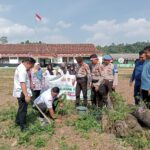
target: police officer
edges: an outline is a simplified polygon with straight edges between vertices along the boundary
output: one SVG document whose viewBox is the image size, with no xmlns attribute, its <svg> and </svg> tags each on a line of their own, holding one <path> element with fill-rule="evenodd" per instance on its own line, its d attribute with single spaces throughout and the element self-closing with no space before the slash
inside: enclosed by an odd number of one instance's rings
<svg viewBox="0 0 150 150">
<path fill-rule="evenodd" d="M 76 59 L 77 63 L 76 72 L 76 82 L 77 80 L 76 89 L 76 106 L 79 106 L 80 104 L 80 94 L 82 90 L 84 102 L 84 106 L 87 106 L 87 86 L 89 81 L 90 83 L 90 71 L 89 66 L 85 63 L 83 62 L 83 58 L 81 57 L 77 57 Z"/>
<path fill-rule="evenodd" d="M 91 96 L 92 106 L 99 106 L 99 108 L 102 104 L 103 95 L 100 90 L 100 86 L 103 82 L 103 71 L 102 67 L 99 62 L 98 56 L 96 54 L 92 54 L 90 57 L 91 62 L 90 66 L 91 74 Z"/>
<path fill-rule="evenodd" d="M 103 56 L 103 63 L 102 63 L 104 79 L 104 84 L 107 90 L 106 91 L 105 96 L 106 94 L 105 100 L 110 107 L 111 103 L 110 98 L 108 94 L 110 92 L 115 91 L 116 87 L 118 83 L 118 70 L 116 65 L 112 64 L 112 57 L 108 55 L 104 55 L 106 56 Z"/>
<path fill-rule="evenodd" d="M 103 64 L 102 64 L 104 71 L 104 79 L 106 84 L 108 83 L 109 92 L 110 91 L 115 91 L 115 89 L 118 84 L 118 69 L 116 64 L 115 66 L 112 62 L 111 64 L 112 60 L 112 57 L 108 55 L 104 55 L 106 56 L 103 56 Z"/>
</svg>

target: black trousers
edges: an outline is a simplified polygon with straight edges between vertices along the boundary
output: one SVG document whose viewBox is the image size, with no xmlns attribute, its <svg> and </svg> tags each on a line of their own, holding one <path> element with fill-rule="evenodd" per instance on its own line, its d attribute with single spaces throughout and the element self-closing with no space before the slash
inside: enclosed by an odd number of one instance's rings
<svg viewBox="0 0 150 150">
<path fill-rule="evenodd" d="M 91 101 L 93 106 L 104 107 L 102 106 L 107 105 L 107 93 L 106 89 L 103 89 L 103 93 L 99 91 L 96 91 L 94 86 L 93 88 L 92 86 L 91 93 Z"/>
<path fill-rule="evenodd" d="M 82 90 L 84 102 L 84 106 L 87 106 L 87 77 L 82 77 L 84 78 L 79 78 L 77 79 L 76 92 L 76 105 L 80 105 L 80 96 Z"/>
<path fill-rule="evenodd" d="M 18 107 L 19 105 L 18 110 L 16 117 L 16 122 L 19 126 L 20 124 L 20 127 L 22 127 L 26 124 L 26 120 L 27 110 L 28 105 L 25 101 L 25 98 L 23 93 L 21 93 L 21 97 L 16 99 L 18 99 Z"/>
<path fill-rule="evenodd" d="M 148 109 L 150 109 L 150 96 L 148 95 L 148 91 L 144 90 L 142 90 L 142 98 Z"/>
<path fill-rule="evenodd" d="M 34 101 L 38 96 L 39 98 L 40 94 L 41 90 L 32 90 L 31 105 L 32 103 L 32 106 Z"/>
<path fill-rule="evenodd" d="M 45 103 L 41 103 L 39 104 L 38 105 L 39 109 L 40 108 L 43 113 L 47 114 L 47 111 L 48 109 Z M 52 107 L 54 111 L 55 113 L 55 111 L 58 106 L 59 102 L 57 98 L 53 101 Z M 44 117 L 39 111 L 39 116 L 43 118 Z M 40 111 L 36 108 L 36 107 L 35 106 L 36 110 Z"/>
<path fill-rule="evenodd" d="M 140 101 L 141 96 L 140 87 L 142 86 L 138 85 L 135 84 L 134 87 L 134 94 L 135 104 L 138 105 Z"/>
</svg>

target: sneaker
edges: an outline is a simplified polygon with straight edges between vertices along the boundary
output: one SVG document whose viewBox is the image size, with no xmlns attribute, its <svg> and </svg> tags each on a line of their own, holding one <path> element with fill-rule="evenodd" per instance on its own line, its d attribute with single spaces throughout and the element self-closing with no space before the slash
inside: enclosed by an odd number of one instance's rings
<svg viewBox="0 0 150 150">
<path fill-rule="evenodd" d="M 37 117 L 38 120 L 42 122 L 44 121 L 44 118 L 41 117 Z"/>
</svg>

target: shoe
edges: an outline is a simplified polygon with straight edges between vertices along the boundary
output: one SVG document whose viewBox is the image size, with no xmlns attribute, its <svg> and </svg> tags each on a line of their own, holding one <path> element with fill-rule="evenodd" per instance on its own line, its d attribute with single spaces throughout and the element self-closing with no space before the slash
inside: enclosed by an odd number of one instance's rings
<svg viewBox="0 0 150 150">
<path fill-rule="evenodd" d="M 75 106 L 76 107 L 80 106 L 80 104 L 78 103 L 76 103 Z"/>
<path fill-rule="evenodd" d="M 21 127 L 20 125 L 21 132 L 26 132 L 27 130 L 27 126 L 26 125 L 22 125 Z"/>
<path fill-rule="evenodd" d="M 44 121 L 44 118 L 41 117 L 37 117 L 38 120 L 42 122 Z"/>
<path fill-rule="evenodd" d="M 20 123 L 16 121 L 15 124 L 16 126 L 20 126 Z"/>
</svg>

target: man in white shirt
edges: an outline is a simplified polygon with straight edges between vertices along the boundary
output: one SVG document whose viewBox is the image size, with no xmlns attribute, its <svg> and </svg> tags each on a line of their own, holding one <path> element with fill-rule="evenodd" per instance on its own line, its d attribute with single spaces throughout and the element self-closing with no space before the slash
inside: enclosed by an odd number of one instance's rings
<svg viewBox="0 0 150 150">
<path fill-rule="evenodd" d="M 19 106 L 18 111 L 16 117 L 16 124 L 20 126 L 22 132 L 26 127 L 26 121 L 27 107 L 30 100 L 30 98 L 32 95 L 32 93 L 30 87 L 30 82 L 29 77 L 27 71 L 31 69 L 33 66 L 35 62 L 36 61 L 32 58 L 27 58 L 16 68 L 14 77 L 14 81 L 13 96 L 17 98 L 18 100 L 18 104 Z"/>
<path fill-rule="evenodd" d="M 35 104 L 37 104 L 40 109 L 41 109 L 43 113 L 46 113 L 47 109 L 49 111 L 50 117 L 51 118 L 54 120 L 56 119 L 55 115 L 54 110 L 55 109 L 53 103 L 55 99 L 56 99 L 58 94 L 59 94 L 60 89 L 58 87 L 54 87 L 51 89 L 49 89 L 41 94 L 37 99 L 35 99 L 33 107 L 35 107 Z M 41 115 L 39 116 L 43 118 L 43 116 Z"/>
</svg>

